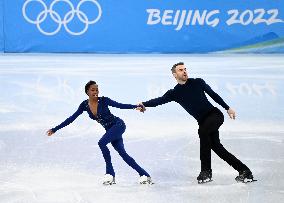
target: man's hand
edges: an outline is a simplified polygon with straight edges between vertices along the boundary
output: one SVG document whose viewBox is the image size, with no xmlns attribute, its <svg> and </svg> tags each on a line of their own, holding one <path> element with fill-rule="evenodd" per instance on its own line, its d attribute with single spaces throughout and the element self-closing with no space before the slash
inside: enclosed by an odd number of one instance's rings
<svg viewBox="0 0 284 203">
<path fill-rule="evenodd" d="M 141 102 L 137 104 L 139 106 L 135 109 L 138 110 L 143 113 L 147 110 L 146 109 L 142 102 Z"/>
<path fill-rule="evenodd" d="M 236 117 L 236 112 L 231 108 L 230 107 L 227 111 L 228 114 L 231 119 L 235 119 Z"/>
<path fill-rule="evenodd" d="M 53 135 L 54 133 L 51 129 L 49 130 L 45 133 L 49 136 Z"/>
</svg>

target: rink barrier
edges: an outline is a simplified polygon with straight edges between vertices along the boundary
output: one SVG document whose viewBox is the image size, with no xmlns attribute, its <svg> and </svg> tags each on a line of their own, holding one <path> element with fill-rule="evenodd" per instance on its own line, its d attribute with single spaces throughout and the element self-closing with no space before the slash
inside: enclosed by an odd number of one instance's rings
<svg viewBox="0 0 284 203">
<path fill-rule="evenodd" d="M 0 51 L 9 52 L 66 52 L 71 53 L 76 52 L 83 53 L 87 52 L 94 53 L 193 53 L 226 52 L 284 53 L 284 31 L 283 27 L 284 13 L 284 1 L 257 0 L 241 0 L 228 3 L 224 0 L 213 2 L 209 0 L 203 0 L 190 2 L 181 0 L 171 1 L 161 1 L 127 0 L 123 1 L 97 0 L 20 0 L 16 1 L 6 0 L 0 0 L 0 7 L 1 14 L 0 23 Z"/>
</svg>

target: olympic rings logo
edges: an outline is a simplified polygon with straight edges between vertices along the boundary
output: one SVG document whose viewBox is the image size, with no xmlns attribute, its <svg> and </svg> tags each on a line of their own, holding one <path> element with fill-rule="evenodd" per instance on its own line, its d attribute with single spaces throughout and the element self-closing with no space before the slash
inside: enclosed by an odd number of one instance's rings
<svg viewBox="0 0 284 203">
<path fill-rule="evenodd" d="M 81 35 L 85 33 L 88 29 L 89 25 L 94 24 L 100 20 L 102 14 L 102 10 L 100 4 L 95 0 L 82 0 L 80 1 L 75 10 L 74 6 L 70 0 L 55 0 L 50 4 L 49 9 L 47 6 L 44 2 L 43 0 L 26 0 L 22 8 L 22 13 L 24 17 L 29 23 L 34 24 L 36 25 L 38 29 L 42 34 L 50 36 L 53 35 L 57 34 L 61 29 L 62 25 L 63 25 L 65 29 L 69 34 L 74 35 Z M 90 2 L 94 4 L 97 8 L 98 10 L 98 14 L 96 18 L 95 19 L 89 20 L 88 16 L 83 12 L 79 8 L 86 2 Z M 38 14 L 35 20 L 29 18 L 26 12 L 26 9 L 29 4 L 34 1 L 39 3 L 43 6 L 43 10 Z M 75 14 L 81 22 L 85 24 L 83 29 L 81 31 L 77 32 L 71 31 L 68 26 L 68 22 L 69 24 L 73 19 L 75 15 Z M 48 15 L 48 14 L 55 23 L 57 23 L 57 27 L 54 31 L 48 32 L 43 30 L 41 26 L 41 22 L 42 24 L 46 19 Z M 67 4 L 70 8 L 70 12 L 69 10 L 65 15 L 63 19 L 62 18 L 57 12 L 53 10 L 54 6 L 59 2 L 63 2 Z"/>
</svg>

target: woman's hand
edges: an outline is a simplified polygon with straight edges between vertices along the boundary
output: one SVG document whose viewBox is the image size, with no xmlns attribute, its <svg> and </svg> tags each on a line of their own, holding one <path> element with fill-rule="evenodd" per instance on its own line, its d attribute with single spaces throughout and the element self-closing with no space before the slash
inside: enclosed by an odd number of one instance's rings
<svg viewBox="0 0 284 203">
<path fill-rule="evenodd" d="M 54 132 L 50 129 L 45 133 L 49 136 L 50 136 L 54 134 Z"/>
</svg>

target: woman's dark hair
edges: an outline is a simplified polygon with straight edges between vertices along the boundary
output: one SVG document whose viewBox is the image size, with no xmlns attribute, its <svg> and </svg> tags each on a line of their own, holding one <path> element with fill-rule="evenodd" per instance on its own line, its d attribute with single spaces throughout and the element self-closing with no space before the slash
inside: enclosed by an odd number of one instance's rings
<svg viewBox="0 0 284 203">
<path fill-rule="evenodd" d="M 88 91 L 91 85 L 95 85 L 97 83 L 94 81 L 90 80 L 85 86 L 85 93 L 87 94 Z"/>
</svg>

